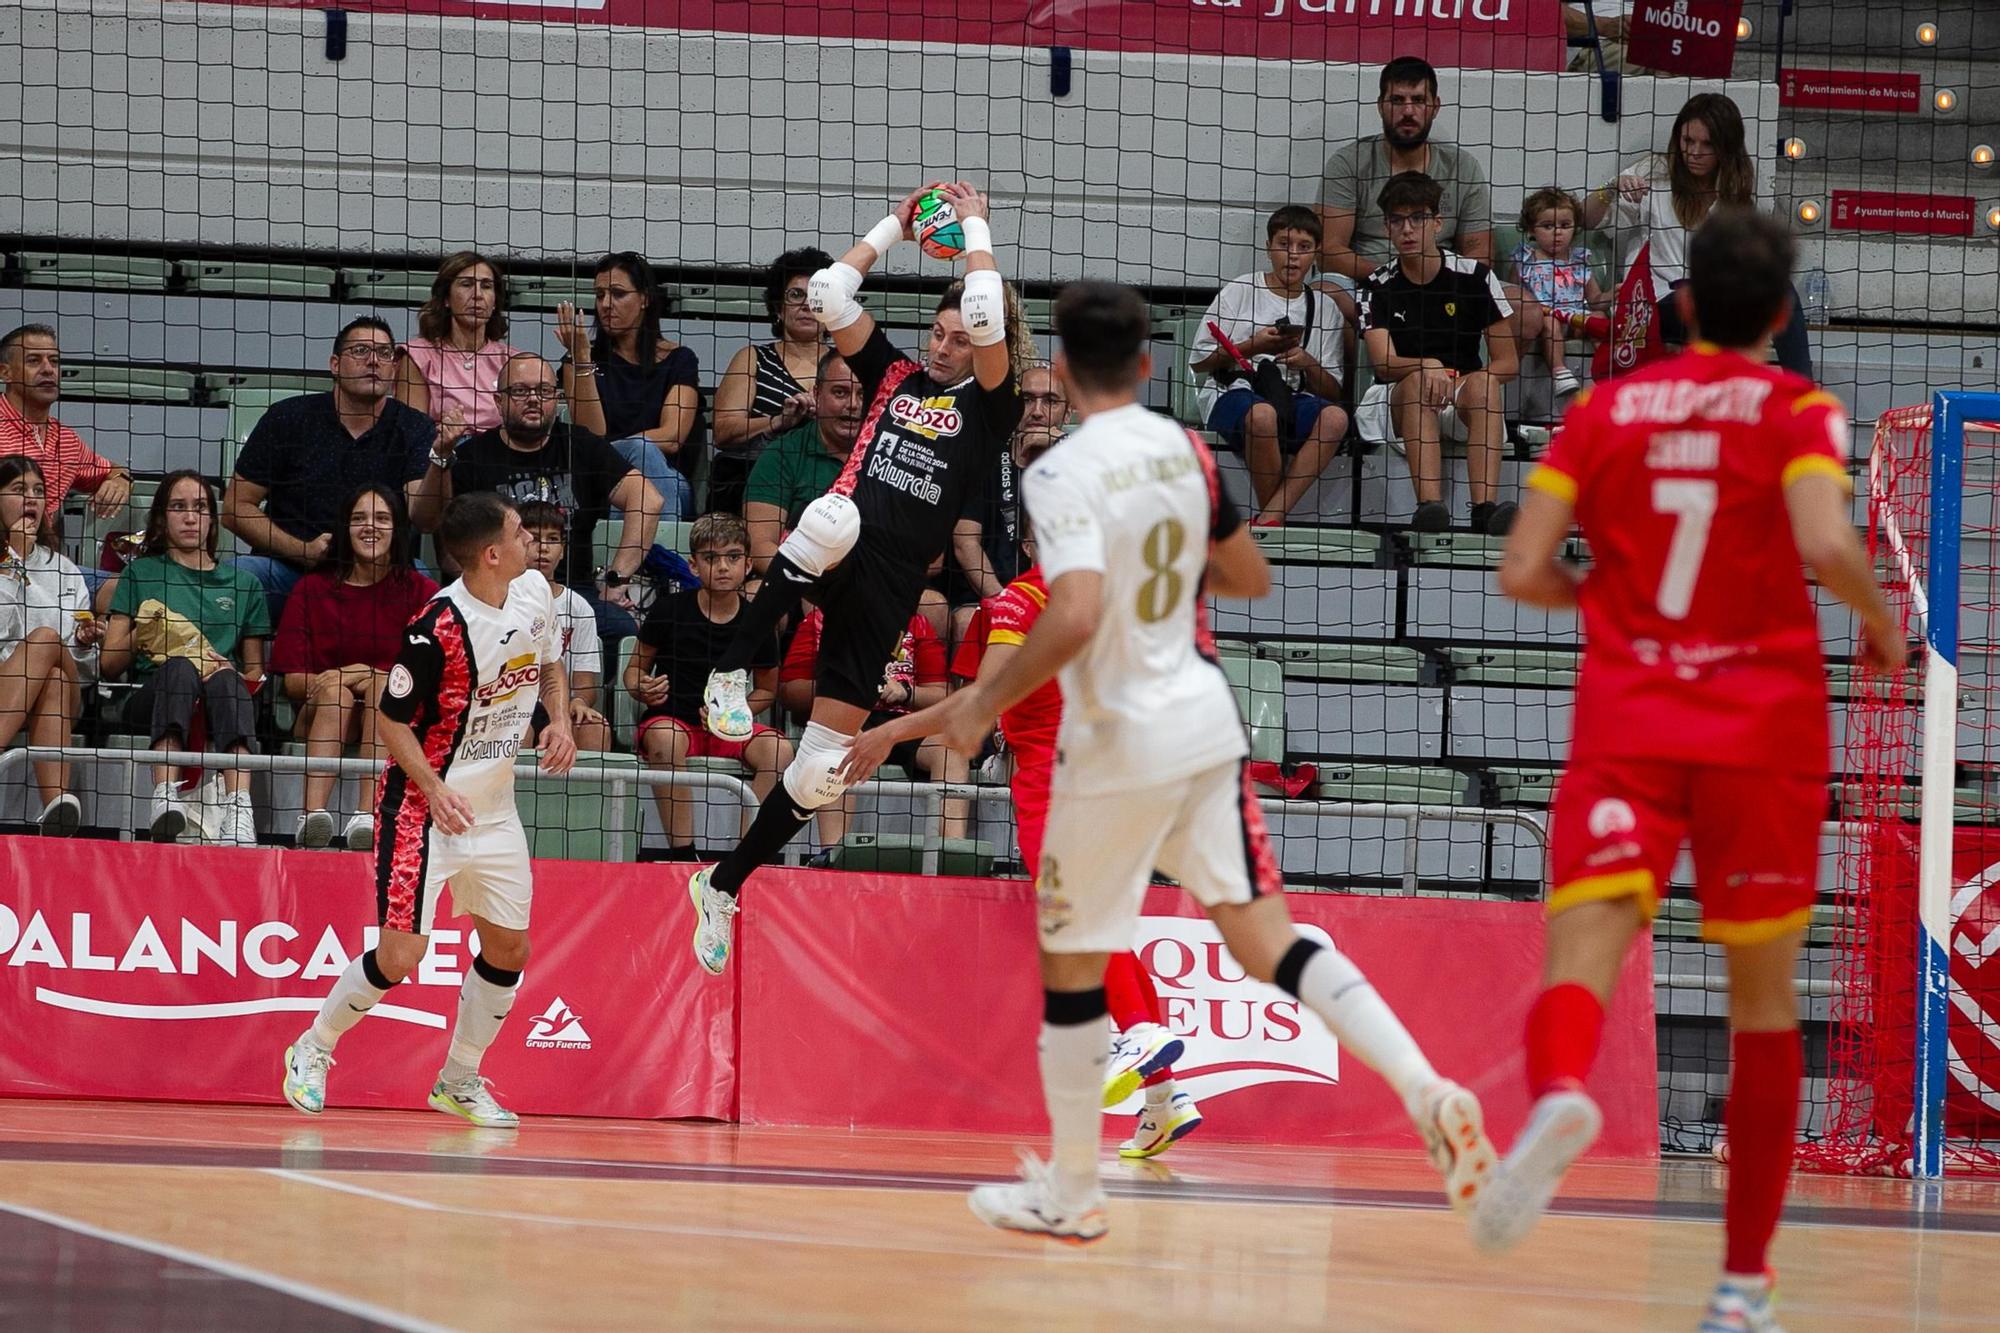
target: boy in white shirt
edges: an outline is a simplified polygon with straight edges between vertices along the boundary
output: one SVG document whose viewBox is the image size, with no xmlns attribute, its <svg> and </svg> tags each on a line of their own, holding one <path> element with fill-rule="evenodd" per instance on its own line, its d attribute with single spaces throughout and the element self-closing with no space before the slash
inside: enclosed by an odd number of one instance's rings
<svg viewBox="0 0 2000 1333">
<path fill-rule="evenodd" d="M 1267 219 L 1268 272 L 1245 274 L 1226 283 L 1206 311 L 1194 338 L 1189 368 L 1203 380 L 1197 395 L 1203 420 L 1228 448 L 1244 453 L 1259 510 L 1252 526 L 1277 526 L 1310 489 L 1338 451 L 1348 428 L 1348 415 L 1335 401 L 1341 396 L 1343 357 L 1354 341 L 1351 297 L 1335 286 L 1307 281 L 1321 247 L 1322 225 L 1312 209 L 1287 204 Z M 1253 367 L 1246 371 L 1225 340 Z"/>
<path fill-rule="evenodd" d="M 523 527 L 533 539 L 530 568 L 543 574 L 550 584 L 563 652 L 563 663 L 570 687 L 569 721 L 578 751 L 607 753 L 611 748 L 611 731 L 606 717 L 595 708 L 602 674 L 602 643 L 593 609 L 579 594 L 557 582 L 555 575 L 565 556 L 567 533 L 564 516 L 558 507 L 545 501 L 527 501 L 518 505 Z M 528 739 L 531 745 L 547 724 L 546 714 L 538 705 Z"/>
</svg>

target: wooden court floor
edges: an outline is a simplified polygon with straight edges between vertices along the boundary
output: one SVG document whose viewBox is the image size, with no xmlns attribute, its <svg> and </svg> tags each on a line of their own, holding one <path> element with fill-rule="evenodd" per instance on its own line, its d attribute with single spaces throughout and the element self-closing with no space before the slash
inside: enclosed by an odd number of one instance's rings
<svg viewBox="0 0 2000 1333">
<path fill-rule="evenodd" d="M 1512 1330 L 1694 1329 L 1720 1250 L 1721 1169 L 1704 1162 L 1578 1167 L 1554 1213 L 1523 1248 L 1502 1260 L 1476 1254 L 1418 1154 L 1294 1151 L 1186 1142 L 1154 1164 L 1113 1166 L 1112 1234 L 1082 1250 L 989 1231 L 966 1211 L 967 1185 L 1012 1173 L 1012 1143 L 992 1137 L 544 1119 L 507 1132 L 471 1130 L 433 1112 L 332 1112 L 311 1121 L 286 1109 L 0 1100 L 0 1330 L 718 1329 L 1193 1329 Z M 2000 1183 L 1799 1178 L 1776 1256 L 1788 1329 L 1990 1329 L 2000 1326 Z"/>
</svg>

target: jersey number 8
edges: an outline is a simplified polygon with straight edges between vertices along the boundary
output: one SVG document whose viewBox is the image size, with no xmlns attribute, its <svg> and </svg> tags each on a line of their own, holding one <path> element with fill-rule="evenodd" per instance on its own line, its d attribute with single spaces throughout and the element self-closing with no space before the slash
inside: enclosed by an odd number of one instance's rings
<svg viewBox="0 0 2000 1333">
<path fill-rule="evenodd" d="M 1147 532 L 1142 544 L 1143 561 L 1150 575 L 1139 587 L 1137 602 L 1137 613 L 1142 623 L 1156 623 L 1172 615 L 1179 603 L 1184 589 L 1184 576 L 1173 566 L 1185 549 L 1185 529 L 1177 519 L 1165 519 L 1157 523 Z"/>
</svg>

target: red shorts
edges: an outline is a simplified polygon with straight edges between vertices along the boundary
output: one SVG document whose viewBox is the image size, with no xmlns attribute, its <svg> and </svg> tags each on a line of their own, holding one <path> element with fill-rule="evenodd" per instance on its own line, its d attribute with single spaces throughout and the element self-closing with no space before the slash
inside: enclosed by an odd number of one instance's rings
<svg viewBox="0 0 2000 1333">
<path fill-rule="evenodd" d="M 722 759 L 745 763 L 745 752 L 750 743 L 765 734 L 783 735 L 774 728 L 761 724 L 754 724 L 751 738 L 741 741 L 729 741 L 715 736 L 703 727 L 692 726 L 680 719 L 662 714 L 640 720 L 637 733 L 642 754 L 644 736 L 655 727 L 666 726 L 677 729 L 689 737 L 688 757 Z"/>
<path fill-rule="evenodd" d="M 1583 902 L 1635 897 L 1650 921 L 1684 839 L 1691 839 L 1705 939 L 1724 944 L 1756 944 L 1805 925 L 1816 895 L 1820 828 L 1828 806 L 1825 779 L 1780 772 L 1631 759 L 1600 759 L 1573 763 L 1561 780 L 1553 806 L 1551 855 L 1554 888 L 1547 905 L 1551 915 Z"/>
<path fill-rule="evenodd" d="M 1017 838 L 1023 866 L 1031 878 L 1038 875 L 1050 800 L 1050 779 L 1046 770 L 1039 772 L 1017 769 L 1010 785 L 1017 826 Z"/>
</svg>

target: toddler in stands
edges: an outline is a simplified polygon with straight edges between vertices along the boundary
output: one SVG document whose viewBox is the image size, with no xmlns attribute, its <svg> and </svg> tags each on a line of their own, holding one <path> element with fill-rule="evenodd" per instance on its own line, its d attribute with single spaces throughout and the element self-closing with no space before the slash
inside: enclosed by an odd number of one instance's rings
<svg viewBox="0 0 2000 1333">
<path fill-rule="evenodd" d="M 1550 315 L 1541 337 L 1555 392 L 1560 399 L 1574 394 L 1583 386 L 1580 378 L 1566 363 L 1566 341 L 1575 335 L 1600 336 L 1604 321 L 1591 322 L 1593 315 L 1601 314 L 1608 302 L 1593 273 L 1591 251 L 1575 244 L 1581 209 L 1575 198 L 1563 190 L 1551 188 L 1535 192 L 1525 201 L 1519 222 L 1523 237 L 1513 256 L 1519 286 L 1534 297 Z"/>
</svg>

